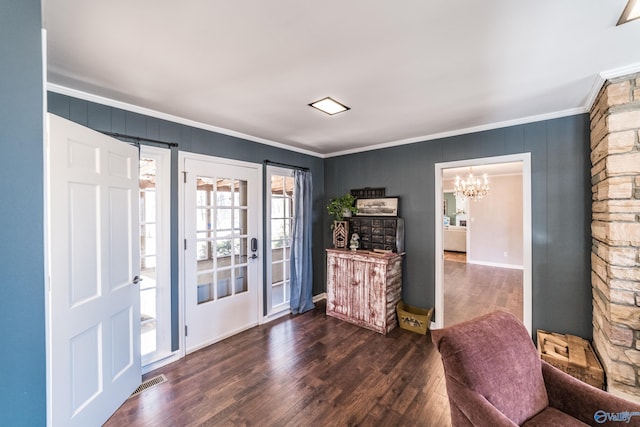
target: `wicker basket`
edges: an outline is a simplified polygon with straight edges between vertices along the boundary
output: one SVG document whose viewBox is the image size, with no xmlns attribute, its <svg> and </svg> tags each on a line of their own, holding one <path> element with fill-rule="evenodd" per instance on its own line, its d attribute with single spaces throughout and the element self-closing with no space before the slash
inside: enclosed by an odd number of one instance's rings
<svg viewBox="0 0 640 427">
<path fill-rule="evenodd" d="M 428 331 L 433 311 L 433 308 L 425 309 L 412 306 L 405 304 L 402 300 L 397 303 L 396 308 L 398 319 L 398 323 L 401 328 L 424 335 Z"/>
</svg>

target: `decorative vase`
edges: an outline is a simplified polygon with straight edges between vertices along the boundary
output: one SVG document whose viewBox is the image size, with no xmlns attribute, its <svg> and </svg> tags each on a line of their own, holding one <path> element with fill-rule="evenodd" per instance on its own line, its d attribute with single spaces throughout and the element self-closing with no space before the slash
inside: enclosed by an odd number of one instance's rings
<svg viewBox="0 0 640 427">
<path fill-rule="evenodd" d="M 348 231 L 349 225 L 348 221 L 334 221 L 333 232 L 333 244 L 335 249 L 346 249 L 347 245 Z"/>
</svg>

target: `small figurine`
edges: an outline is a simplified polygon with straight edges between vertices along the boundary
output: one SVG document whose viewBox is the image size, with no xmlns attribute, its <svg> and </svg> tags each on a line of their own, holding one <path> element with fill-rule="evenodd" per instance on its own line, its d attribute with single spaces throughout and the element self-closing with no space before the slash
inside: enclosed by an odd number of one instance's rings
<svg viewBox="0 0 640 427">
<path fill-rule="evenodd" d="M 359 245 L 359 236 L 357 233 L 353 233 L 351 237 L 350 244 L 350 248 L 352 251 L 356 251 L 358 249 Z"/>
</svg>

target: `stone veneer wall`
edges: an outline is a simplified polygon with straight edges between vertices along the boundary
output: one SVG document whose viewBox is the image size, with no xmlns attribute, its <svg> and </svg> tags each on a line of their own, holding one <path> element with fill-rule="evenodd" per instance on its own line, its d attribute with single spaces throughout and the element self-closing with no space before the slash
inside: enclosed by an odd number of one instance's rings
<svg viewBox="0 0 640 427">
<path fill-rule="evenodd" d="M 593 196 L 592 213 L 592 254 L 593 336 L 594 346 L 605 369 L 608 391 L 640 402 L 640 73 L 607 81 L 601 90 L 591 110 L 591 151 Z"/>
</svg>

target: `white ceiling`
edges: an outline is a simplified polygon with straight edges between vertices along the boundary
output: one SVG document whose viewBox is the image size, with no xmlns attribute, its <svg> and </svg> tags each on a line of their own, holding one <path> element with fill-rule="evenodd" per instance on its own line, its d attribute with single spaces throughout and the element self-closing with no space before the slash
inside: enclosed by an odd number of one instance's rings
<svg viewBox="0 0 640 427">
<path fill-rule="evenodd" d="M 627 0 L 522 0 L 395 1 L 367 0 L 306 2 L 297 0 L 191 1 L 161 0 L 45 0 L 44 25 L 47 30 L 48 89 L 106 103 L 322 157 L 584 112 L 588 109 L 604 77 L 640 71 L 640 20 L 615 27 Z M 352 108 L 348 111 L 330 117 L 306 105 L 328 95 Z"/>
</svg>

